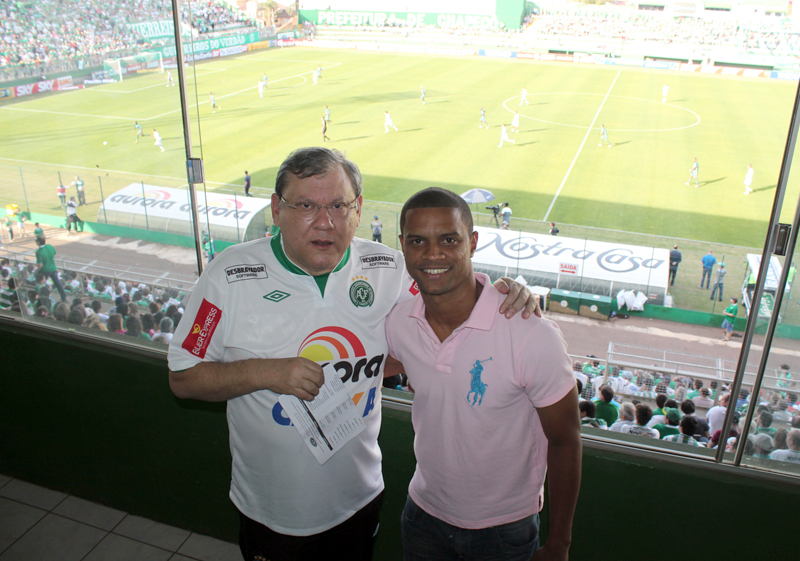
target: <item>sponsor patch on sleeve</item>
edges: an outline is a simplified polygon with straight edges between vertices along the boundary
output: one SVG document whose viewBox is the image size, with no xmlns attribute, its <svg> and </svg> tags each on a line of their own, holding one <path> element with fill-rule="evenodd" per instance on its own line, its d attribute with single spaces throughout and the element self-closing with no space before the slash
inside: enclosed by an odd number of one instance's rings
<svg viewBox="0 0 800 561">
<path fill-rule="evenodd" d="M 203 300 L 189 334 L 183 342 L 182 347 L 193 355 L 202 359 L 204 358 L 214 332 L 221 318 L 222 310 L 204 299 Z"/>
<path fill-rule="evenodd" d="M 373 254 L 371 255 L 365 255 L 361 257 L 362 269 L 389 268 L 397 269 L 397 265 L 394 256 L 385 254 Z"/>
<path fill-rule="evenodd" d="M 269 278 L 264 264 L 242 264 L 226 268 L 225 271 L 227 280 L 229 284 L 235 282 L 245 280 L 264 279 Z"/>
<path fill-rule="evenodd" d="M 420 293 L 417 282 L 416 281 L 409 287 L 409 292 L 413 295 L 415 296 Z"/>
</svg>

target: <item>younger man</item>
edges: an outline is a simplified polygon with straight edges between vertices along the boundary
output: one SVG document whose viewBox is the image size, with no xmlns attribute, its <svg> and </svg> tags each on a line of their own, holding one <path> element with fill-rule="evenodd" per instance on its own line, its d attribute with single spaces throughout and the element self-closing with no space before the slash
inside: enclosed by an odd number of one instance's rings
<svg viewBox="0 0 800 561">
<path fill-rule="evenodd" d="M 412 196 L 401 211 L 401 239 L 407 270 L 416 282 L 420 294 L 396 305 L 385 322 L 390 354 L 400 360 L 416 393 L 412 411 L 417 465 L 401 521 L 405 560 L 454 559 L 468 551 L 470 560 L 496 559 L 529 561 L 538 548 L 538 513 L 542 507 L 544 481 L 548 463 L 552 469 L 549 475 L 550 532 L 541 556 L 548 559 L 568 559 L 572 522 L 580 484 L 581 446 L 576 383 L 562 335 L 554 323 L 543 319 L 494 321 L 500 296 L 484 274 L 473 272 L 471 258 L 478 244 L 468 203 L 450 191 L 430 187 Z"/>
</svg>

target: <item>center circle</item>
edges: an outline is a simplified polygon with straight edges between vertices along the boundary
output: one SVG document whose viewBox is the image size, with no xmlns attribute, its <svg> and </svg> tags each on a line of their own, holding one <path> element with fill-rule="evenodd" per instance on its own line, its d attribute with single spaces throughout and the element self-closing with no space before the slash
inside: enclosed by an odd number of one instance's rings
<svg viewBox="0 0 800 561">
<path fill-rule="evenodd" d="M 520 113 L 520 117 L 547 124 L 582 129 L 586 129 L 588 125 L 579 125 L 559 120 L 546 119 L 548 110 L 550 114 L 564 113 L 571 114 L 580 113 L 581 105 L 559 103 L 548 109 L 549 102 L 535 100 L 547 96 L 581 96 L 597 98 L 606 97 L 603 107 L 604 121 L 599 119 L 598 124 L 619 122 L 623 123 L 631 118 L 654 122 L 649 128 L 623 128 L 612 126 L 606 126 L 607 130 L 617 132 L 663 132 L 681 130 L 697 126 L 701 121 L 701 117 L 689 109 L 655 100 L 624 96 L 574 92 L 528 93 L 530 102 L 524 109 L 539 116 L 534 116 Z M 631 111 L 631 101 L 656 105 L 634 116 L 636 112 Z M 520 95 L 504 100 L 503 107 L 512 113 L 518 109 L 508 107 L 510 102 L 520 99 Z M 592 111 L 585 113 L 590 121 L 600 104 L 590 106 L 587 102 L 586 109 Z M 674 126 L 659 124 L 664 120 L 676 122 Z"/>
</svg>

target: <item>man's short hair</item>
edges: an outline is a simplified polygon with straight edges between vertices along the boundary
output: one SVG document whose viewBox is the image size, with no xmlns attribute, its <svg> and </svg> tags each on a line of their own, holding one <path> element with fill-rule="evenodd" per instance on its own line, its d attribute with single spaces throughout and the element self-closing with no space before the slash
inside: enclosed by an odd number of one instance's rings
<svg viewBox="0 0 800 561">
<path fill-rule="evenodd" d="M 38 246 L 42 246 L 46 243 L 44 238 L 40 236 L 37 236 L 35 240 Z"/>
<path fill-rule="evenodd" d="M 587 416 L 591 418 L 596 418 L 596 407 L 594 403 L 588 400 L 584 400 L 579 403 L 579 411 L 582 413 L 586 413 Z"/>
<path fill-rule="evenodd" d="M 473 221 L 471 212 L 469 206 L 463 198 L 453 192 L 437 187 L 429 187 L 418 192 L 413 195 L 407 200 L 402 209 L 400 217 L 400 226 L 401 234 L 404 233 L 404 228 L 406 216 L 409 210 L 421 208 L 455 208 L 460 211 L 462 222 L 467 226 L 467 232 L 471 234 L 473 231 Z"/>
<path fill-rule="evenodd" d="M 664 406 L 668 398 L 667 394 L 663 393 L 658 393 L 656 396 L 656 403 L 657 407 L 663 409 Z"/>
<path fill-rule="evenodd" d="M 614 393 L 613 389 L 607 385 L 601 386 L 600 392 L 601 396 L 606 403 L 610 403 L 613 399 Z"/>
<path fill-rule="evenodd" d="M 637 424 L 644 426 L 651 420 L 653 416 L 653 412 L 650 406 L 644 403 L 641 403 L 635 406 L 635 415 Z"/>
<path fill-rule="evenodd" d="M 696 409 L 694 403 L 688 399 L 681 402 L 680 407 L 681 411 L 686 415 L 690 415 L 695 413 Z"/>
<path fill-rule="evenodd" d="M 761 413 L 760 418 L 760 422 L 763 427 L 769 427 L 772 425 L 773 419 L 773 415 L 769 411 L 765 411 Z"/>
<path fill-rule="evenodd" d="M 628 420 L 634 420 L 635 416 L 635 408 L 633 404 L 627 402 L 620 405 L 619 417 Z"/>
<path fill-rule="evenodd" d="M 159 323 L 159 331 L 162 333 L 171 333 L 173 329 L 173 322 L 171 318 L 167 317 L 162 317 Z"/>
<path fill-rule="evenodd" d="M 693 436 L 697 431 L 697 427 L 698 423 L 696 418 L 692 416 L 685 416 L 681 419 L 680 424 L 681 432 L 686 435 Z"/>
<path fill-rule="evenodd" d="M 664 403 L 664 408 L 671 408 L 678 409 L 678 402 L 674 399 L 669 399 Z"/>
<path fill-rule="evenodd" d="M 789 431 L 787 438 L 787 444 L 791 450 L 800 450 L 800 429 L 794 428 Z"/>
<path fill-rule="evenodd" d="M 341 165 L 348 177 L 356 198 L 362 194 L 363 186 L 362 176 L 358 167 L 343 154 L 337 150 L 320 147 L 309 147 L 295 150 L 284 160 L 279 169 L 276 177 L 275 192 L 282 199 L 284 190 L 288 183 L 290 174 L 302 179 L 315 176 L 325 175 L 335 170 L 337 165 Z"/>
</svg>

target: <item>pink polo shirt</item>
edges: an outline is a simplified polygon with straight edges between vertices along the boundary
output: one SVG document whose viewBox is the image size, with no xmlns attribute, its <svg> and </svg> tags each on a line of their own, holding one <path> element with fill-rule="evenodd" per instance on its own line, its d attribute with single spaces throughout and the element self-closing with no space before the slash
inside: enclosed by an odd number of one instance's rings
<svg viewBox="0 0 800 561">
<path fill-rule="evenodd" d="M 519 313 L 508 321 L 497 312 L 503 298 L 483 273 L 476 273 L 476 279 L 485 286 L 470 318 L 441 343 L 425 318 L 425 308 L 421 295 L 397 304 L 385 322 L 390 354 L 402 362 L 415 392 L 412 414 L 417 464 L 408 492 L 415 503 L 428 513 L 454 526 L 470 529 L 486 528 L 512 522 L 538 512 L 541 508 L 546 470 L 547 444 L 536 409 L 554 404 L 566 396 L 576 383 L 561 332 L 553 321 L 533 317 L 525 321 Z"/>
</svg>

